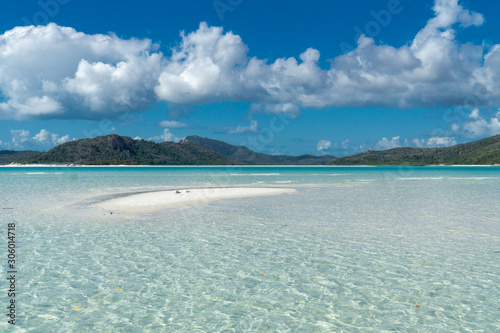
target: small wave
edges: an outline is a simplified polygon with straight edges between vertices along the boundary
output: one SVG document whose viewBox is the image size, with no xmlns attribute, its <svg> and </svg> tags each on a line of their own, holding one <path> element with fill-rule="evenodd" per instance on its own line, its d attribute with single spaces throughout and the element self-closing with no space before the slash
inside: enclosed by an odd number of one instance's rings
<svg viewBox="0 0 500 333">
<path fill-rule="evenodd" d="M 275 181 L 274 183 L 286 184 L 287 183 L 292 183 L 292 181 L 290 180 L 286 180 L 288 181 Z"/>
<path fill-rule="evenodd" d="M 407 178 L 400 178 L 400 180 L 441 180 L 444 178 L 442 177 L 411 177 Z"/>
<path fill-rule="evenodd" d="M 450 179 L 457 180 L 493 180 L 500 179 L 499 177 L 455 177 Z"/>
<path fill-rule="evenodd" d="M 28 172 L 25 174 L 31 175 L 35 175 L 50 174 L 62 174 L 62 172 Z"/>
<path fill-rule="evenodd" d="M 279 173 L 248 173 L 250 174 L 244 173 L 231 173 L 230 176 L 277 176 L 281 174 Z"/>
<path fill-rule="evenodd" d="M 311 175 L 320 176 L 345 176 L 348 174 L 335 174 L 337 173 L 329 174 L 324 174 L 316 173 Z"/>
</svg>

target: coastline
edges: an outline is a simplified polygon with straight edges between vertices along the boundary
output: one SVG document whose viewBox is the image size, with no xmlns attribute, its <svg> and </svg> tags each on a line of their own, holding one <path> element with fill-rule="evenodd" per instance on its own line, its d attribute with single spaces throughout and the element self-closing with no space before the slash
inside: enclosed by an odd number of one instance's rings
<svg viewBox="0 0 500 333">
<path fill-rule="evenodd" d="M 380 167 L 412 167 L 416 168 L 421 167 L 500 167 L 500 164 L 470 165 L 441 165 L 437 164 L 433 165 L 432 164 L 428 165 L 278 165 L 274 164 L 270 165 L 123 165 L 125 164 L 117 165 L 92 165 L 70 164 L 10 164 L 6 165 L 0 165 L 0 168 L 6 168 L 10 167 L 15 168 L 29 167 L 52 168 L 58 168 L 62 167 L 67 168 L 73 167 L 94 168 L 119 167 L 176 167 L 180 168 L 187 167 L 201 167 L 199 168 L 208 167 L 242 168 L 261 167 L 293 167 L 297 168 L 310 167 L 354 168 L 359 167 L 365 168 Z"/>
</svg>

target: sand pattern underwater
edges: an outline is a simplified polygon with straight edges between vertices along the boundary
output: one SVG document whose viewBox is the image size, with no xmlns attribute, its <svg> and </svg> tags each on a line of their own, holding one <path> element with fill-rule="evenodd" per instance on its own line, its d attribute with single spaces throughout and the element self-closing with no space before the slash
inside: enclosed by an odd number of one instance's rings
<svg viewBox="0 0 500 333">
<path fill-rule="evenodd" d="M 500 168 L 490 167 L 355 167 L 52 167 L 0 167 L 0 182 L 3 188 L 0 203 L 1 210 L 3 225 L 15 222 L 17 229 L 18 286 L 16 328 L 9 327 L 5 318 L 0 324 L 0 331 L 31 332 L 433 332 L 499 332 L 500 325 Z M 227 199 L 191 206 L 142 213 L 114 212 L 93 206 L 102 201 L 145 192 L 207 187 L 247 187 L 296 189 L 296 192 L 270 196 Z M 8 301 L 5 291 L 1 298 L 3 307 Z M 2 265 L 3 276 L 7 275 L 6 266 Z"/>
</svg>

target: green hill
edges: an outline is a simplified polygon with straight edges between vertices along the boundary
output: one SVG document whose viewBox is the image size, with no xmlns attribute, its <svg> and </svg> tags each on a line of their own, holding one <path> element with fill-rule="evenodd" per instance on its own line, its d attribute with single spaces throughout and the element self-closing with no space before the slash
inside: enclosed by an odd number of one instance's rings
<svg viewBox="0 0 500 333">
<path fill-rule="evenodd" d="M 5 150 L 1 150 L 0 153 L 0 165 L 5 165 L 13 163 L 19 163 L 27 159 L 34 158 L 42 154 L 42 152 L 33 151 L 27 150 L 29 151 L 21 151 Z"/>
<path fill-rule="evenodd" d="M 94 165 L 221 165 L 241 164 L 262 165 L 415 165 L 436 165 L 440 164 L 451 165 L 487 165 L 500 164 L 500 135 L 468 143 L 442 148 L 396 148 L 383 151 L 368 151 L 355 155 L 339 158 L 328 155 L 324 156 L 304 155 L 300 156 L 270 155 L 255 152 L 243 146 L 236 146 L 220 141 L 190 135 L 178 143 L 170 142 L 156 143 L 151 141 L 141 140 L 134 140 L 129 137 L 114 134 L 88 139 L 84 139 L 68 142 L 55 147 L 47 152 L 0 150 L 0 166 L 12 163 L 27 164 L 71 164 Z"/>
<path fill-rule="evenodd" d="M 189 136 L 180 141 L 184 143 L 188 142 L 197 144 L 217 152 L 233 160 L 235 160 L 245 164 L 260 165 L 322 165 L 336 157 L 328 155 L 323 156 L 305 155 L 298 156 L 276 155 L 271 155 L 255 152 L 244 146 L 235 146 L 221 141 L 195 136 Z"/>
<path fill-rule="evenodd" d="M 90 139 L 84 139 L 68 142 L 55 147 L 47 152 L 34 157 L 23 160 L 26 163 L 41 164 L 72 164 L 95 165 L 119 165 L 123 164 L 128 165 L 225 165 L 238 163 L 220 154 L 195 144 L 191 143 L 178 143 L 170 142 L 156 143 L 151 141 L 141 140 L 134 140 L 129 137 L 112 134 L 111 135 L 101 136 Z"/>
<path fill-rule="evenodd" d="M 442 148 L 395 148 L 383 151 L 367 151 L 362 153 L 333 160 L 326 164 L 332 165 L 429 165 L 445 164 L 452 165 L 487 165 L 500 164 L 500 135 L 468 143 Z"/>
</svg>

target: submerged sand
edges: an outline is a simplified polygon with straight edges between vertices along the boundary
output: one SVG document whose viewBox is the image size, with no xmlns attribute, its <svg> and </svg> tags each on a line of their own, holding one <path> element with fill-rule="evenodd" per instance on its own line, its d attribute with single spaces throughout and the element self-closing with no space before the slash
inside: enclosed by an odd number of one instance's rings
<svg viewBox="0 0 500 333">
<path fill-rule="evenodd" d="M 206 188 L 204 189 L 193 189 L 175 190 L 141 193 L 102 202 L 94 205 L 103 209 L 113 211 L 121 211 L 134 213 L 145 212 L 152 212 L 164 210 L 170 208 L 175 208 L 205 203 L 225 199 L 276 195 L 295 192 L 295 189 L 283 188 Z"/>
</svg>

